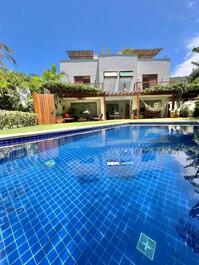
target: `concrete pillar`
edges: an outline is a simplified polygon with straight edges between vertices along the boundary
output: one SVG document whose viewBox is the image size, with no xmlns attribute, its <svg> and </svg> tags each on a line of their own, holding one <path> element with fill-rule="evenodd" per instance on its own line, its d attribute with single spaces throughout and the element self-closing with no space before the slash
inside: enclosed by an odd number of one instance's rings
<svg viewBox="0 0 199 265">
<path fill-rule="evenodd" d="M 103 118 L 101 119 L 106 120 L 106 114 L 105 101 L 105 97 L 100 97 L 100 113 L 103 114 Z"/>
<path fill-rule="evenodd" d="M 137 110 L 136 115 L 137 117 L 135 118 L 139 119 L 140 117 L 140 95 L 141 94 L 137 93 L 136 98 L 136 112 Z"/>
<path fill-rule="evenodd" d="M 119 90 L 119 77 L 120 79 L 119 75 L 119 71 L 117 72 L 118 74 L 116 81 L 115 88 L 114 87 L 114 92 L 118 92 Z"/>
</svg>

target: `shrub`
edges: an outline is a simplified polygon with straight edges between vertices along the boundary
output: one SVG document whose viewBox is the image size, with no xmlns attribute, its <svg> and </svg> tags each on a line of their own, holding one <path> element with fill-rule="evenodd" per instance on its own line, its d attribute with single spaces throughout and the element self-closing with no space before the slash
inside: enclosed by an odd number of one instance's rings
<svg viewBox="0 0 199 265">
<path fill-rule="evenodd" d="M 195 107 L 195 108 L 193 116 L 195 117 L 199 117 L 199 99 L 197 102 L 196 100 Z"/>
<path fill-rule="evenodd" d="M 37 117 L 35 113 L 22 112 L 18 111 L 12 111 L 0 110 L 0 129 L 6 129 L 19 127 L 23 127 L 36 125 L 37 121 Z"/>
<path fill-rule="evenodd" d="M 45 89 L 49 90 L 52 93 L 56 94 L 56 93 L 60 94 L 65 93 L 88 93 L 92 95 L 104 94 L 102 93 L 104 92 L 100 89 L 96 87 L 92 86 L 88 84 L 78 84 L 66 83 L 59 81 L 44 81 L 42 84 L 42 88 Z"/>
<path fill-rule="evenodd" d="M 180 110 L 180 116 L 183 117 L 189 117 L 189 108 L 186 106 L 182 106 Z"/>
</svg>

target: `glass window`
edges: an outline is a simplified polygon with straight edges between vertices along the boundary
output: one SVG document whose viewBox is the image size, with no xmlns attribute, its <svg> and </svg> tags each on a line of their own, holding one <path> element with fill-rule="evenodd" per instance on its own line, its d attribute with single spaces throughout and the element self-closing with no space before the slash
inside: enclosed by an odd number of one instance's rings
<svg viewBox="0 0 199 265">
<path fill-rule="evenodd" d="M 120 77 L 119 84 L 119 91 L 122 92 L 126 92 L 131 90 L 132 86 L 132 77 Z"/>
<path fill-rule="evenodd" d="M 133 71 L 120 71 L 120 77 L 133 77 Z"/>
<path fill-rule="evenodd" d="M 90 76 L 74 76 L 74 81 L 75 83 L 86 84 L 90 84 Z"/>
<path fill-rule="evenodd" d="M 108 72 L 104 72 L 104 77 L 117 77 L 118 75 L 119 74 L 115 71 L 106 71 Z"/>
<path fill-rule="evenodd" d="M 107 92 L 114 92 L 115 90 L 117 77 L 104 77 L 104 90 Z"/>
</svg>

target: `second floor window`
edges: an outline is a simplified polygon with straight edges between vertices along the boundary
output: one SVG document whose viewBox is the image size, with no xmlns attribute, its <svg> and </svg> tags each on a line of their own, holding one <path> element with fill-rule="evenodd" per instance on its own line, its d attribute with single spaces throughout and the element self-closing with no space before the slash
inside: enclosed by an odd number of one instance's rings
<svg viewBox="0 0 199 265">
<path fill-rule="evenodd" d="M 117 74 L 118 76 L 117 72 L 113 72 L 109 71 L 111 72 L 104 72 L 104 90 L 107 92 L 114 92 L 116 88 Z"/>
<path fill-rule="evenodd" d="M 85 84 L 90 84 L 90 76 L 74 76 L 74 83 Z"/>
<path fill-rule="evenodd" d="M 131 90 L 132 86 L 133 75 L 133 71 L 122 71 L 120 72 L 119 87 L 119 91 L 123 92 L 127 92 Z"/>
<path fill-rule="evenodd" d="M 153 86 L 157 84 L 158 79 L 158 75 L 156 74 L 144 74 L 143 77 L 143 89 L 150 88 L 148 87 Z"/>
</svg>

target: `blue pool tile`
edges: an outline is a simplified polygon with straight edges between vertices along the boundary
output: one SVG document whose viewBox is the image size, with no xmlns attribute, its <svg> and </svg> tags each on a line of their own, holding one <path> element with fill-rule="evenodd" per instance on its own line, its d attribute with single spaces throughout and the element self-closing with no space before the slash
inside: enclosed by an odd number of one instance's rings
<svg viewBox="0 0 199 265">
<path fill-rule="evenodd" d="M 117 265 L 134 264 L 144 265 L 153 264 L 176 264 L 183 265 L 198 264 L 199 258 L 198 241 L 199 243 L 198 200 L 197 171 L 199 167 L 198 149 L 197 138 L 199 134 L 198 126 L 189 127 L 181 126 L 180 131 L 173 126 L 132 126 L 128 125 L 103 129 L 79 135 L 56 134 L 61 138 L 51 140 L 52 134 L 47 135 L 48 140 L 31 143 L 31 137 L 26 144 L 25 139 L 21 139 L 21 145 L 4 147 L 0 149 L 0 210 L 2 216 L 0 220 L 0 247 L 1 253 L 0 260 L 1 264 L 40 264 Z M 157 243 L 154 252 L 153 261 L 141 252 L 136 248 L 141 232 Z M 45 139 L 44 135 L 33 139 Z M 115 161 L 115 165 L 109 165 L 109 161 Z"/>
</svg>

